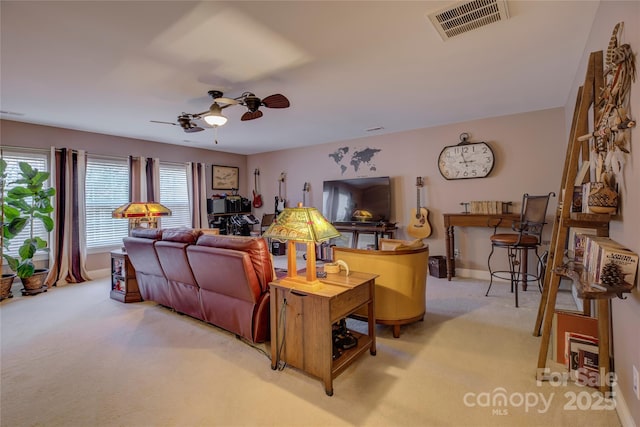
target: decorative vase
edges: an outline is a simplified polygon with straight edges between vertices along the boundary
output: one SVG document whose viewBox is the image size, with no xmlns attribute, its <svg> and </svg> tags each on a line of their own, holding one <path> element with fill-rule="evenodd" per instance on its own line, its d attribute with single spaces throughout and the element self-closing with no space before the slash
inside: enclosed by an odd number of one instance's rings
<svg viewBox="0 0 640 427">
<path fill-rule="evenodd" d="M 604 183 L 594 183 L 599 185 L 597 185 L 591 184 L 591 189 L 588 196 L 588 205 L 591 212 L 595 213 L 610 214 L 616 212 L 618 204 L 618 193 L 613 189 Z"/>
<path fill-rule="evenodd" d="M 36 269 L 34 274 L 30 277 L 26 278 L 21 278 L 24 287 L 22 290 L 22 295 L 35 295 L 47 291 L 47 287 L 44 283 L 49 271 L 48 269 Z"/>
<path fill-rule="evenodd" d="M 9 298 L 13 297 L 11 290 L 13 283 L 14 279 L 17 275 L 10 273 L 12 274 L 3 274 L 0 280 L 0 301 Z"/>
</svg>

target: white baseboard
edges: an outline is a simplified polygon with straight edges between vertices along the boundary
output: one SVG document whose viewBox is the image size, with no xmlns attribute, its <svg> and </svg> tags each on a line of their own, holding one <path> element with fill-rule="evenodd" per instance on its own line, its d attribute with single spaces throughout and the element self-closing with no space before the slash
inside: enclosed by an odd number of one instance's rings
<svg viewBox="0 0 640 427">
<path fill-rule="evenodd" d="M 612 390 L 614 393 L 616 404 L 616 410 L 621 423 L 623 427 L 637 427 L 629 409 L 627 405 L 623 395 L 617 383 L 613 385 Z"/>
<path fill-rule="evenodd" d="M 455 277 L 476 279 L 479 280 L 484 280 L 489 281 L 490 277 L 489 272 L 485 270 L 477 270 L 460 268 L 456 268 L 455 273 Z M 509 281 L 504 279 L 494 277 L 494 281 L 505 282 Z"/>
<path fill-rule="evenodd" d="M 103 269 L 88 271 L 89 277 L 90 277 L 95 280 L 95 279 L 99 279 L 111 276 L 111 272 L 110 268 L 105 268 Z"/>
</svg>

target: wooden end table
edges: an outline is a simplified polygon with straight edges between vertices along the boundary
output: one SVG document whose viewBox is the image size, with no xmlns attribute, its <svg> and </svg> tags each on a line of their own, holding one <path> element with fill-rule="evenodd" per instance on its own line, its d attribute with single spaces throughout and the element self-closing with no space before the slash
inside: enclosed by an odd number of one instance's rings
<svg viewBox="0 0 640 427">
<path fill-rule="evenodd" d="M 130 261 L 127 253 L 122 250 L 111 251 L 111 288 L 110 297 L 115 300 L 126 303 L 135 302 L 139 302 L 143 300 L 139 291 L 136 277 L 136 273 Z"/>
<path fill-rule="evenodd" d="M 376 274 L 353 272 L 348 276 L 343 272 L 328 275 L 321 280 L 322 288 L 315 290 L 305 290 L 281 280 L 270 282 L 271 336 L 271 366 L 274 370 L 278 368 L 280 360 L 324 381 L 326 395 L 333 396 L 333 379 L 343 371 L 358 357 L 368 349 L 371 355 L 376 355 L 374 299 Z M 366 305 L 368 309 L 368 335 L 350 331 L 358 340 L 356 346 L 343 352 L 339 357 L 333 360 L 332 325 Z"/>
</svg>

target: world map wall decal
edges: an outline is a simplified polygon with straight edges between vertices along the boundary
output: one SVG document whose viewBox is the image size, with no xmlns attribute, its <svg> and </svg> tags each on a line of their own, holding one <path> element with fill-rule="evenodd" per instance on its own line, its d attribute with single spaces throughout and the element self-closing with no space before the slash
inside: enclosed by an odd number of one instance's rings
<svg viewBox="0 0 640 427">
<path fill-rule="evenodd" d="M 382 151 L 381 149 L 368 147 L 361 150 L 354 149 L 350 155 L 350 147 L 341 147 L 328 155 L 340 169 L 342 174 L 344 174 L 350 165 L 356 173 L 364 171 L 373 172 L 377 170 L 374 159 L 377 154 Z"/>
</svg>

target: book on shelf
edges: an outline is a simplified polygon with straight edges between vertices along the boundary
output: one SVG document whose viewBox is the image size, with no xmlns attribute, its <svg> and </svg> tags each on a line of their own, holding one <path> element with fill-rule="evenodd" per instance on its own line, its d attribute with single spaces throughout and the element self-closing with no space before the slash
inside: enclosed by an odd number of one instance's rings
<svg viewBox="0 0 640 427">
<path fill-rule="evenodd" d="M 570 358 L 569 369 L 570 377 L 575 381 L 583 385 L 589 385 L 595 387 L 599 384 L 599 350 L 597 340 L 595 342 L 587 337 L 572 336 L 569 340 L 569 360 Z"/>
<path fill-rule="evenodd" d="M 571 212 L 582 212 L 583 198 L 583 187 L 580 185 L 574 187 L 572 202 Z"/>
<path fill-rule="evenodd" d="M 567 333 L 566 346 L 567 363 L 566 365 L 570 372 L 574 371 L 583 366 L 584 366 L 584 360 L 581 360 L 578 356 L 580 351 L 591 353 L 587 361 L 591 361 L 595 360 L 595 364 L 591 367 L 599 368 L 597 363 L 599 350 L 597 338 L 581 334 L 573 333 Z"/>
<path fill-rule="evenodd" d="M 475 214 L 502 214 L 509 213 L 509 203 L 500 201 L 470 201 L 470 213 Z"/>
<path fill-rule="evenodd" d="M 570 259 L 578 263 L 582 262 L 584 254 L 585 247 L 587 239 L 587 235 L 596 235 L 598 231 L 592 228 L 588 228 L 570 227 L 567 248 L 567 254 Z"/>
<path fill-rule="evenodd" d="M 611 265 L 616 265 L 615 272 L 620 272 L 625 283 L 634 284 L 638 265 L 638 255 L 627 249 L 604 246 L 600 248 L 598 259 L 594 273 L 594 281 L 597 283 L 602 283 L 605 274 L 611 271 Z"/>
<path fill-rule="evenodd" d="M 583 264 L 588 274 L 588 279 L 595 283 L 600 283 L 611 284 L 612 279 L 621 278 L 624 282 L 632 285 L 635 283 L 638 265 L 638 255 L 622 245 L 607 237 L 587 236 L 584 251 Z"/>
<path fill-rule="evenodd" d="M 568 340 L 571 334 L 577 334 L 581 336 L 589 337 L 597 343 L 598 332 L 597 329 L 597 319 L 592 317 L 586 316 L 579 312 L 563 310 L 555 310 L 552 326 L 554 340 L 552 341 L 554 350 L 551 357 L 555 357 L 556 362 L 563 364 L 568 367 L 568 359 L 569 355 L 568 344 Z"/>
</svg>

